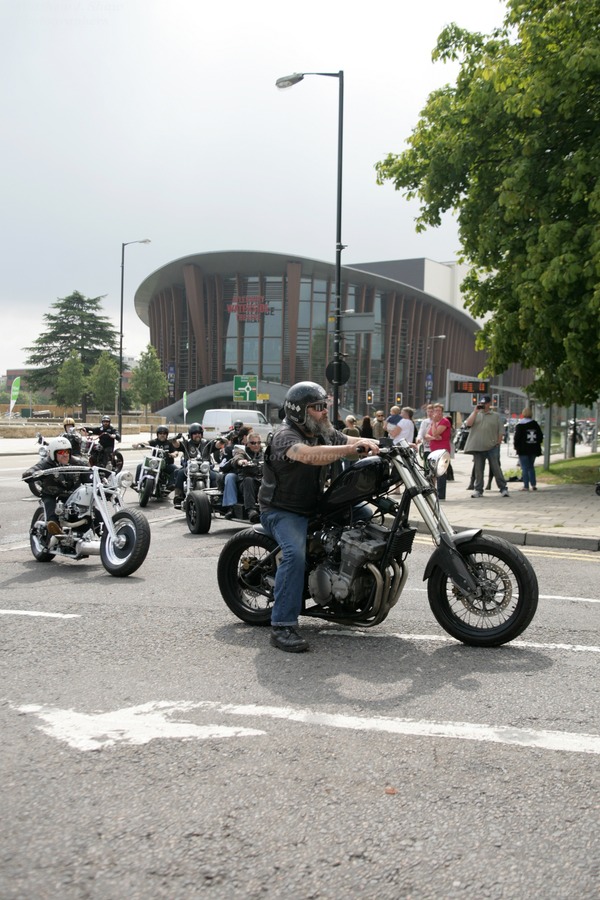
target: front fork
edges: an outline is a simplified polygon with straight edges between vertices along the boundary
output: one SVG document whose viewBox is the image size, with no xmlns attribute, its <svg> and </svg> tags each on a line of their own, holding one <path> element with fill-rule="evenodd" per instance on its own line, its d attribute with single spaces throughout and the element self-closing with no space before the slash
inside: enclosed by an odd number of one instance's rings
<svg viewBox="0 0 600 900">
<path fill-rule="evenodd" d="M 433 539 L 436 549 L 429 560 L 425 570 L 423 580 L 427 580 L 435 567 L 441 568 L 450 578 L 463 595 L 470 596 L 477 590 L 477 585 L 462 556 L 457 549 L 457 545 L 468 542 L 479 534 L 480 530 L 473 529 L 458 533 L 454 530 L 439 503 L 435 490 L 420 470 L 394 460 L 394 464 L 405 488 L 401 503 L 401 513 L 398 517 L 399 521 L 407 520 L 411 502 L 415 504 Z"/>
</svg>

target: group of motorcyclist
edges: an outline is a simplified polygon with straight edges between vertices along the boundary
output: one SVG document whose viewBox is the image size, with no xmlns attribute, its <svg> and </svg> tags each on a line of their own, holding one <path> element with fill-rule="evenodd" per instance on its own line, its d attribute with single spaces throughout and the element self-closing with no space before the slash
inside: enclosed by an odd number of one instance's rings
<svg viewBox="0 0 600 900">
<path fill-rule="evenodd" d="M 257 495 L 262 471 L 262 447 L 260 437 L 238 419 L 228 435 L 209 441 L 205 440 L 203 426 L 197 422 L 190 424 L 186 437 L 180 433 L 170 439 L 167 425 L 158 425 L 155 438 L 133 445 L 134 449 L 157 447 L 167 452 L 166 472 L 169 486 L 174 491 L 173 504 L 176 509 L 182 509 L 188 462 L 194 458 L 206 458 L 211 462 L 210 485 L 223 490 L 223 512 L 226 518 L 232 518 L 234 505 L 243 501 L 245 516 L 252 522 L 258 521 Z M 120 441 L 120 435 L 112 425 L 110 416 L 104 414 L 98 427 L 81 426 L 77 431 L 75 420 L 68 416 L 63 419 L 63 430 L 60 435 L 47 441 L 47 457 L 23 473 L 23 478 L 30 478 L 38 472 L 65 465 L 85 465 L 87 461 L 81 456 L 83 438 L 92 435 L 98 436 L 98 454 L 88 462 L 92 465 L 106 465 L 114 453 L 116 441 Z M 53 530 L 59 528 L 55 510 L 57 497 L 68 489 L 73 489 L 75 476 L 62 475 L 56 478 L 45 478 L 42 487 L 42 500 L 46 509 L 48 522 Z M 133 488 L 137 488 L 141 467 L 138 463 Z M 177 466 L 175 460 L 178 453 L 182 455 L 182 465 Z"/>
</svg>

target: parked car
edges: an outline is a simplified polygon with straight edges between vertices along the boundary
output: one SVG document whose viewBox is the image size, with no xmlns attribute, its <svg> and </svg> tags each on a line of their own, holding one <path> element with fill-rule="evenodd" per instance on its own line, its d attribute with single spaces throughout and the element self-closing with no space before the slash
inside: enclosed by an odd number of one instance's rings
<svg viewBox="0 0 600 900">
<path fill-rule="evenodd" d="M 209 409 L 205 411 L 202 423 L 204 431 L 204 439 L 210 440 L 218 436 L 226 434 L 232 430 L 234 422 L 243 421 L 244 425 L 248 425 L 259 434 L 265 445 L 271 440 L 275 428 L 266 418 L 263 413 L 254 409 L 238 408 L 236 409 Z"/>
</svg>

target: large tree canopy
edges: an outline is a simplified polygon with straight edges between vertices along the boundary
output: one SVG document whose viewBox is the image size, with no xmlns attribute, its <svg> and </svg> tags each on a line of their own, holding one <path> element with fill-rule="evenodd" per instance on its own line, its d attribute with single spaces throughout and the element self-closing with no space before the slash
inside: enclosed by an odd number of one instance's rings
<svg viewBox="0 0 600 900">
<path fill-rule="evenodd" d="M 473 267 L 463 286 L 466 304 L 475 317 L 488 317 L 478 339 L 478 347 L 489 352 L 485 375 L 500 374 L 514 361 L 537 370 L 532 392 L 545 402 L 593 402 L 600 394 L 600 0 L 508 0 L 504 25 L 490 36 L 469 33 L 452 24 L 440 34 L 433 59 L 461 61 L 457 83 L 432 92 L 403 153 L 389 155 L 376 165 L 379 183 L 389 180 L 408 198 L 418 197 L 421 205 L 416 230 L 439 225 L 443 211 L 456 211 L 464 260 Z"/>
<path fill-rule="evenodd" d="M 27 364 L 35 367 L 35 371 L 28 373 L 28 381 L 35 389 L 46 388 L 56 390 L 60 368 L 73 351 L 81 361 L 85 375 L 87 376 L 103 351 L 117 352 L 117 333 L 111 324 L 109 319 L 101 314 L 101 297 L 89 298 L 76 291 L 69 296 L 57 299 L 52 305 L 53 312 L 46 313 L 43 317 L 47 326 L 31 346 L 24 349 L 28 352 Z M 82 401 L 85 416 L 86 398 L 83 394 Z"/>
</svg>

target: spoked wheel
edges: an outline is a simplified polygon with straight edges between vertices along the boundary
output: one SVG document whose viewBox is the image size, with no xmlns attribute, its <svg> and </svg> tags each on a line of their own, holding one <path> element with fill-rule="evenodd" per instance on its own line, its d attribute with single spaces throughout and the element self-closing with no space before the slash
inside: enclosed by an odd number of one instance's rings
<svg viewBox="0 0 600 900">
<path fill-rule="evenodd" d="M 122 577 L 130 575 L 140 567 L 146 558 L 150 544 L 151 535 L 150 526 L 145 516 L 137 510 L 120 510 L 111 518 L 116 532 L 116 541 L 112 537 L 106 528 L 102 535 L 100 550 L 101 561 L 105 569 L 113 576 Z"/>
<path fill-rule="evenodd" d="M 270 624 L 277 559 L 275 553 L 277 546 L 276 542 L 266 534 L 249 529 L 237 533 L 224 545 L 218 561 L 217 572 L 219 588 L 226 604 L 239 619 L 250 624 L 263 625 Z"/>
<path fill-rule="evenodd" d="M 514 545 L 494 536 L 482 536 L 456 547 L 477 583 L 477 590 L 466 598 L 454 585 L 446 573 L 436 566 L 433 570 L 428 582 L 428 598 L 431 609 L 437 621 L 450 635 L 467 644 L 484 647 L 497 646 L 512 640 L 522 633 L 533 619 L 538 603 L 538 585 L 535 573 L 529 562 Z"/>
<path fill-rule="evenodd" d="M 139 495 L 139 506 L 143 508 L 147 506 L 150 498 L 153 494 L 155 482 L 154 476 L 147 476 L 142 483 Z"/>
<path fill-rule="evenodd" d="M 208 497 L 203 492 L 190 492 L 185 505 L 186 519 L 188 527 L 191 533 L 196 534 L 205 534 L 209 532 L 211 527 L 212 515 L 211 505 Z"/>
<path fill-rule="evenodd" d="M 46 527 L 45 510 L 39 507 L 35 512 L 32 519 L 30 527 L 30 545 L 32 553 L 35 559 L 40 562 L 51 562 L 56 555 L 48 549 L 50 538 Z"/>
</svg>

